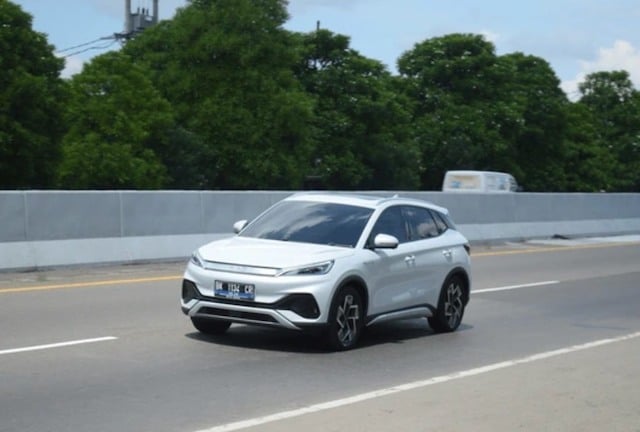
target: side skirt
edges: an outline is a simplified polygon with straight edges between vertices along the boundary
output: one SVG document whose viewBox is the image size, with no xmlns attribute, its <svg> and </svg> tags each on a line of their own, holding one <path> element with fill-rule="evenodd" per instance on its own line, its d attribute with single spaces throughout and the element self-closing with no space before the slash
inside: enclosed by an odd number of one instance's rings
<svg viewBox="0 0 640 432">
<path fill-rule="evenodd" d="M 433 316 L 436 309 L 432 306 L 426 304 L 410 308 L 388 312 L 369 317 L 368 317 L 366 325 L 368 326 L 384 322 L 397 320 L 421 318 L 427 318 Z"/>
</svg>

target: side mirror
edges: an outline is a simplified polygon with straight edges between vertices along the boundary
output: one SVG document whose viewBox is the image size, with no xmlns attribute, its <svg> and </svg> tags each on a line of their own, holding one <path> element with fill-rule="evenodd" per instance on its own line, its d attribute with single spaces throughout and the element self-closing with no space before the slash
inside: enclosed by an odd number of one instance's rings
<svg viewBox="0 0 640 432">
<path fill-rule="evenodd" d="M 395 237 L 391 235 L 383 234 L 377 234 L 374 239 L 373 246 L 376 249 L 393 249 L 397 248 L 399 244 L 399 240 Z"/>
<path fill-rule="evenodd" d="M 246 220 L 239 220 L 233 224 L 233 231 L 236 235 L 237 234 L 245 228 L 248 223 L 248 221 Z"/>
</svg>

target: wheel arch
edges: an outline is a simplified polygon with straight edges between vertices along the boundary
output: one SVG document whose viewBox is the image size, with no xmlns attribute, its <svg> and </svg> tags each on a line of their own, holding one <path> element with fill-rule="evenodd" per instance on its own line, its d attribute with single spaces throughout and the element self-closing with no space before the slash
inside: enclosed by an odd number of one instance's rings
<svg viewBox="0 0 640 432">
<path fill-rule="evenodd" d="M 367 285 L 363 278 L 359 276 L 353 275 L 345 278 L 339 283 L 337 288 L 334 293 L 334 296 L 343 288 L 347 286 L 351 286 L 355 288 L 359 293 L 361 297 L 363 302 L 364 316 L 366 317 L 368 313 L 369 301 L 369 297 Z"/>
</svg>

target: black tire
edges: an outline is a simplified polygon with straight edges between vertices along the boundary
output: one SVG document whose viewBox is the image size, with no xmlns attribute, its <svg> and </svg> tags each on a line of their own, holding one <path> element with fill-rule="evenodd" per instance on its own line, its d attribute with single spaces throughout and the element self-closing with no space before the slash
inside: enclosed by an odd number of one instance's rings
<svg viewBox="0 0 640 432">
<path fill-rule="evenodd" d="M 437 333 L 443 333 L 456 331 L 462 321 L 466 304 L 466 285 L 462 277 L 457 275 L 453 275 L 446 280 L 441 290 L 437 309 L 434 316 L 428 318 L 429 326 Z"/>
<path fill-rule="evenodd" d="M 363 331 L 364 313 L 363 300 L 358 290 L 352 287 L 348 286 L 339 290 L 334 297 L 332 303 L 329 315 L 329 320 L 326 338 L 329 349 L 337 351 L 344 351 L 353 348 L 357 343 Z"/>
<path fill-rule="evenodd" d="M 221 320 L 211 319 L 192 317 L 191 320 L 195 328 L 199 331 L 204 334 L 211 335 L 220 335 L 225 333 L 229 328 L 231 324 L 230 322 Z"/>
</svg>

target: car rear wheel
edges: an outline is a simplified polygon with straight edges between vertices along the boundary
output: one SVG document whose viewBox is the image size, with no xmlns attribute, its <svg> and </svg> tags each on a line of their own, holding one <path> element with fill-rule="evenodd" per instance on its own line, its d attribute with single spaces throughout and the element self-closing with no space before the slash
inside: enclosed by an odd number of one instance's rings
<svg viewBox="0 0 640 432">
<path fill-rule="evenodd" d="M 195 328 L 202 333 L 210 335 L 219 335 L 225 333 L 229 328 L 231 324 L 230 322 L 220 320 L 192 317 L 191 320 Z"/>
<path fill-rule="evenodd" d="M 330 349 L 340 351 L 351 349 L 356 345 L 361 335 L 363 328 L 363 301 L 359 291 L 352 287 L 348 286 L 340 290 L 334 297 L 330 311 L 329 318 L 329 327 L 327 331 L 327 342 Z"/>
<path fill-rule="evenodd" d="M 451 332 L 455 331 L 461 323 L 465 307 L 465 284 L 463 280 L 460 276 L 455 275 L 448 278 L 445 282 L 441 291 L 437 309 L 434 316 L 428 318 L 429 324 L 434 331 L 438 333 Z"/>
</svg>

